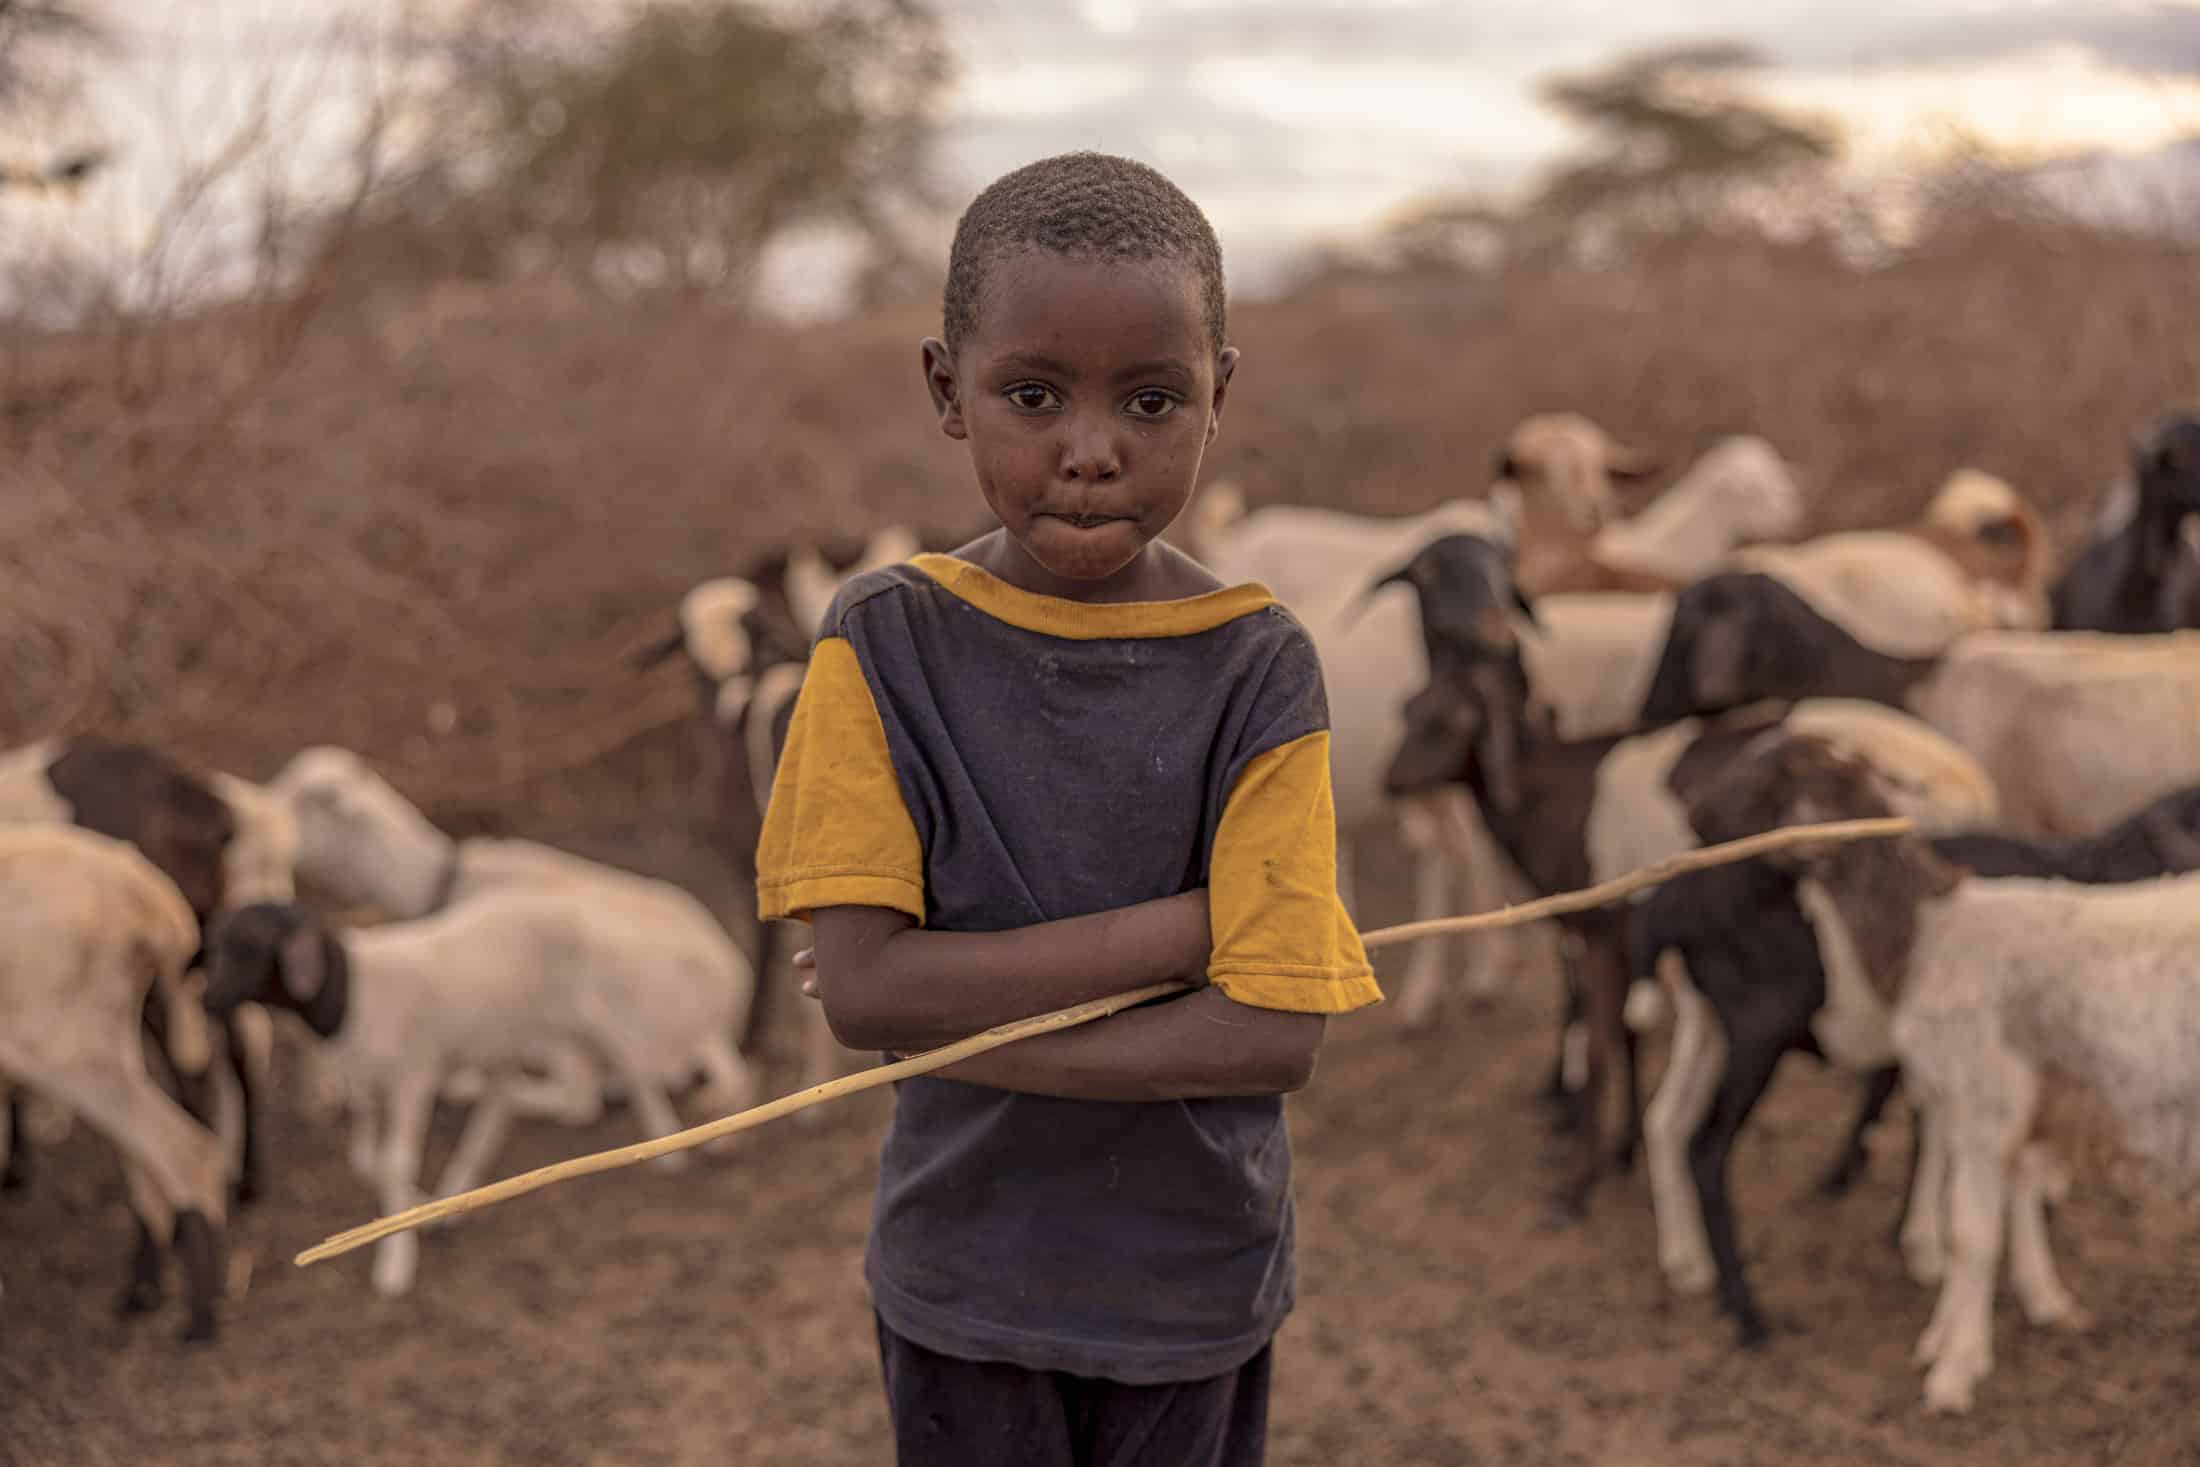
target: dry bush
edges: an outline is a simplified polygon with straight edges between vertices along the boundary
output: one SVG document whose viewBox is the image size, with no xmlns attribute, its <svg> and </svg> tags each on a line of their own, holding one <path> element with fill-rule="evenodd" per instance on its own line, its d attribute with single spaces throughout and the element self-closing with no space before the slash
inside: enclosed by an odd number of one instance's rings
<svg viewBox="0 0 2200 1467">
<path fill-rule="evenodd" d="M 981 514 L 959 447 L 938 436 L 919 379 L 916 340 L 936 325 L 930 304 L 801 332 L 694 309 L 522 282 L 374 292 L 324 303 L 269 377 L 253 317 L 206 316 L 161 332 L 159 376 L 126 367 L 113 335 L 20 336 L 0 349 L 0 743 L 68 729 L 137 735 L 250 774 L 264 774 L 301 743 L 331 739 L 363 750 L 449 820 L 617 842 L 695 828 L 705 768 L 683 669 L 632 670 L 630 652 L 666 628 L 683 589 L 797 533 L 852 531 L 889 516 L 955 524 Z M 1581 409 L 1680 468 L 1720 433 L 1757 430 L 1784 447 L 1816 487 L 1817 529 L 1888 522 L 1911 514 L 1947 472 L 1966 462 L 2006 475 L 2037 499 L 2068 546 L 2121 461 L 2128 435 L 2168 407 L 2200 401 L 2200 264 L 2187 249 L 2042 220 L 1938 220 L 1927 243 L 1889 267 L 1863 273 L 1815 251 L 1705 241 L 1616 272 L 1527 265 L 1497 275 L 1328 290 L 1236 311 L 1233 333 L 1247 352 L 1208 474 L 1239 479 L 1255 502 L 1329 503 L 1397 513 L 1483 488 L 1501 436 L 1525 413 Z"/>
</svg>

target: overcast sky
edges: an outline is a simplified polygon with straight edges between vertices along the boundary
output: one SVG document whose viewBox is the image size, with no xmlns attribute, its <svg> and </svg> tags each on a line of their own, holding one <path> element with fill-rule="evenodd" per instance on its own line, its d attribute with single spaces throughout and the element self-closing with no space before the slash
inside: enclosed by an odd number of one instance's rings
<svg viewBox="0 0 2200 1467">
<path fill-rule="evenodd" d="M 1291 256 L 1318 238 L 1349 235 L 1409 199 L 1440 188 L 1518 189 L 1578 138 L 1536 100 L 1535 82 L 1555 71 L 1590 67 L 1630 48 L 1688 38 L 1754 41 L 1777 63 L 1759 87 L 1769 98 L 1829 114 L 1846 127 L 1860 168 L 1925 156 L 1956 127 L 2005 146 L 2048 154 L 2093 149 L 2139 152 L 2200 132 L 2200 0 L 1395 0 L 940 0 L 959 68 L 941 164 L 948 193 L 959 198 L 1017 163 L 1075 146 L 1127 153 L 1155 164 L 1183 184 L 1215 217 L 1237 287 L 1256 292 Z M 103 123 L 125 158 L 98 205 L 71 211 L 72 230 L 139 234 L 180 171 L 218 138 L 257 78 L 274 75 L 300 140 L 343 134 L 345 77 L 312 55 L 308 43 L 329 16 L 387 10 L 389 0 L 108 0 L 130 44 L 98 92 Z M 28 206 L 0 200 L 0 241 Z"/>
</svg>

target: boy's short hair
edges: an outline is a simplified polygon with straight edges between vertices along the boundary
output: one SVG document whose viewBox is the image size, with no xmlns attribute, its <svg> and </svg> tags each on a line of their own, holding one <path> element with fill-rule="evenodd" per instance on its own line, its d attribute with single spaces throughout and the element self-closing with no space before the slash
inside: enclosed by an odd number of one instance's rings
<svg viewBox="0 0 2200 1467">
<path fill-rule="evenodd" d="M 944 344 L 954 353 L 975 327 L 985 271 L 993 258 L 1016 248 L 1037 248 L 1066 255 L 1115 259 L 1178 258 L 1198 274 L 1206 329 L 1215 350 L 1224 346 L 1226 322 L 1225 286 L 1219 243 L 1206 216 L 1186 194 L 1155 169 L 1133 160 L 1091 151 L 1078 151 L 1043 159 L 1007 173 L 983 190 L 961 215 L 951 248 L 943 311 Z"/>
</svg>

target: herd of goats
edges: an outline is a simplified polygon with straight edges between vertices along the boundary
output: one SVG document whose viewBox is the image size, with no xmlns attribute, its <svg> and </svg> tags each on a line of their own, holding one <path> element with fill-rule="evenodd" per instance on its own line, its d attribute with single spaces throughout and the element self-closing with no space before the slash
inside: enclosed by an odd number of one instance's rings
<svg viewBox="0 0 2200 1467">
<path fill-rule="evenodd" d="M 1585 417 L 1548 413 L 1514 428 L 1489 490 L 1408 518 L 1247 504 L 1233 485 L 1209 485 L 1182 527 L 1191 549 L 1225 581 L 1261 581 L 1308 627 L 1328 681 L 1341 891 L 1357 911 L 1351 850 L 1366 835 L 1398 836 L 1411 856 L 1420 917 L 1586 887 L 1686 849 L 1802 822 L 1903 814 L 1915 833 L 1765 856 L 1675 878 L 1625 904 L 1557 919 L 1565 1000 L 1548 1089 L 1570 1152 L 1551 1205 L 1578 1216 L 1602 1176 L 1644 1154 L 1664 1274 L 1678 1293 L 1716 1292 L 1747 1345 L 1766 1333 L 1740 1260 L 1726 1174 L 1736 1136 L 1790 1050 L 1857 1073 L 1859 1113 L 1824 1185 L 1838 1191 L 1860 1172 L 1866 1135 L 1899 1090 L 1914 1130 L 1900 1241 L 1908 1271 L 1940 1292 L 1917 1352 L 1931 1409 L 1967 1411 L 1991 1364 L 1991 1313 L 2002 1254 L 2033 1325 L 2084 1326 L 2051 1251 L 2047 1209 L 2079 1178 L 2120 1166 L 2175 1194 L 2200 1191 L 2200 415 L 2170 414 L 2140 437 L 2081 550 L 2061 565 L 2033 509 L 2011 484 L 1969 468 L 1953 474 L 1913 523 L 1796 540 L 1806 506 L 1788 464 L 1759 437 L 1722 440 L 1638 515 L 1621 516 L 1618 488 L 1646 465 Z M 270 1189 L 262 1135 L 278 1013 L 299 1051 L 302 1106 L 351 1126 L 349 1160 L 386 1214 L 421 1201 L 422 1149 L 439 1100 L 466 1117 L 435 1194 L 477 1186 L 518 1118 L 585 1124 L 622 1099 L 646 1136 L 759 1099 L 754 1057 L 774 965 L 769 927 L 745 950 L 690 891 L 523 839 L 451 838 L 353 752 L 310 747 L 264 784 L 189 767 L 149 747 L 67 738 L 0 754 L 0 1186 L 32 1186 L 37 1152 L 80 1117 L 117 1147 L 138 1226 L 123 1307 L 157 1309 L 171 1252 L 186 1281 L 189 1339 L 211 1338 L 224 1281 L 223 1218 Z M 721 758 L 719 820 L 730 852 L 750 860 L 814 629 L 846 577 L 950 542 L 894 525 L 842 555 L 799 544 L 691 590 L 656 658 L 686 654 Z M 1419 943 L 1395 989 L 1404 1023 L 1428 1023 L 1454 970 L 1473 994 L 1520 964 L 1515 932 Z M 378 1243 L 373 1287 L 402 1294 L 417 1271 L 417 1233 Z M 804 1085 L 827 1078 L 840 1057 L 819 1005 L 804 1004 Z M 1635 1068 L 1641 1035 L 1669 1024 L 1668 1058 L 1645 1110 Z M 300 889 L 372 921 L 332 921 Z"/>
</svg>

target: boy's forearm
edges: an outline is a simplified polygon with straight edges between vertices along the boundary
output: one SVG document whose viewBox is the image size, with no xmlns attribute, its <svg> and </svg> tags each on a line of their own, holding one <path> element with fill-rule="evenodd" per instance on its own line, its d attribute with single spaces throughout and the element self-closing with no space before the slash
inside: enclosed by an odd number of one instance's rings
<svg viewBox="0 0 2200 1467">
<path fill-rule="evenodd" d="M 875 908 L 824 908 L 814 914 L 817 986 L 836 1036 L 852 1047 L 903 1051 L 935 1047 L 990 1028 L 1169 978 L 1204 984 L 1211 943 L 1204 890 L 1119 909 L 994 933 L 936 932 L 915 927 L 905 916 Z"/>
<path fill-rule="evenodd" d="M 1326 1024 L 1322 1016 L 1242 1006 L 1211 987 L 1176 999 L 1146 1005 L 1079 1027 L 1019 1041 L 935 1072 L 940 1076 L 999 1089 L 1078 1100 L 1145 1101 L 1281 1094 L 1302 1088 L 1311 1078 Z"/>
</svg>

